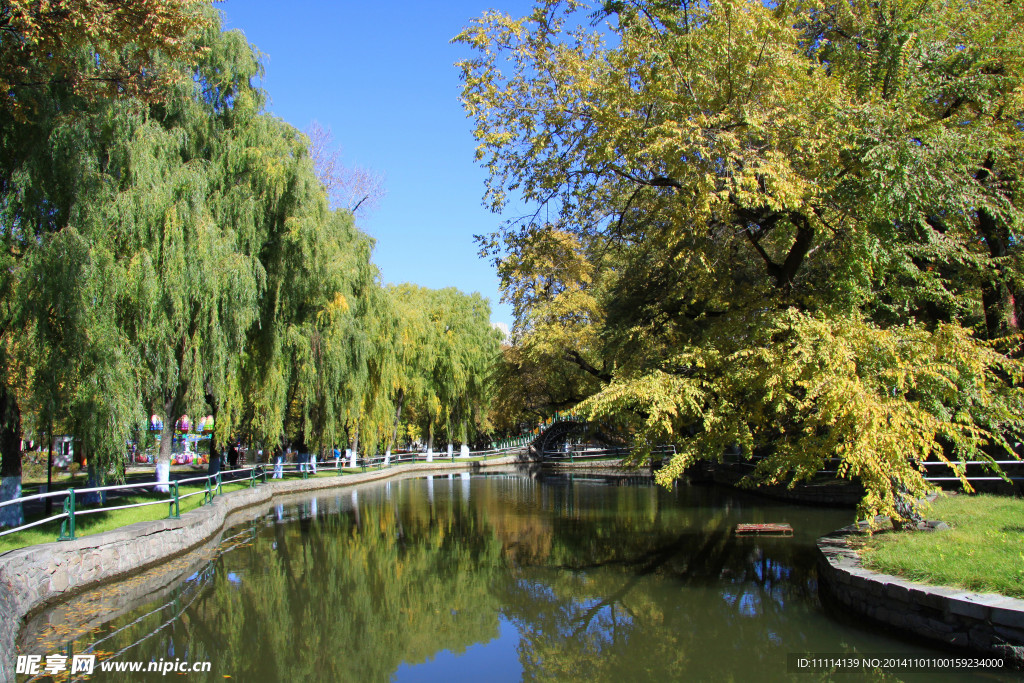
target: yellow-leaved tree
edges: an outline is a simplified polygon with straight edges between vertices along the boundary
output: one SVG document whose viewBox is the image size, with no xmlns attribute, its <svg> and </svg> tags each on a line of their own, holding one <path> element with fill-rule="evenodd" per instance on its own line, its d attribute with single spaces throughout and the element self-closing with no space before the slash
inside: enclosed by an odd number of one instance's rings
<svg viewBox="0 0 1024 683">
<path fill-rule="evenodd" d="M 900 0 L 780 3 L 740 0 L 566 2 L 544 0 L 524 19 L 488 12 L 455 38 L 478 52 L 461 63 L 464 105 L 475 126 L 479 159 L 489 171 L 485 198 L 499 211 L 511 195 L 546 208 L 485 238 L 484 250 L 496 257 L 505 292 L 517 307 L 517 338 L 524 351 L 593 378 L 596 387 L 582 406 L 592 419 L 616 423 L 632 436 L 640 459 L 654 443 L 677 442 L 680 453 L 659 475 L 666 484 L 697 458 L 717 458 L 738 444 L 767 482 L 797 482 L 837 457 L 841 475 L 860 478 L 866 488 L 861 515 L 889 514 L 898 524 L 914 517 L 916 500 L 929 489 L 919 466 L 926 459 L 992 461 L 1011 449 L 1022 429 L 1019 348 L 1024 295 L 1020 255 L 1022 8 L 997 1 L 909 3 Z"/>
</svg>

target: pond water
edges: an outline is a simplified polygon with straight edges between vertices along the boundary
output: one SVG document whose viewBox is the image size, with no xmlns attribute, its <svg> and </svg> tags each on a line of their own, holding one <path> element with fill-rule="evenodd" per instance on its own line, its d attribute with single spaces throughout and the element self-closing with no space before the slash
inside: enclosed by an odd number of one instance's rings
<svg viewBox="0 0 1024 683">
<path fill-rule="evenodd" d="M 718 487 L 680 485 L 669 491 L 637 476 L 505 474 L 451 475 L 393 481 L 334 491 L 296 503 L 278 505 L 225 532 L 219 545 L 82 596 L 32 620 L 20 636 L 22 653 L 96 653 L 102 660 L 211 662 L 211 672 L 186 674 L 187 681 L 267 681 L 628 680 L 821 680 L 826 676 L 787 672 L 789 653 L 940 654 L 937 650 L 899 639 L 824 607 L 818 596 L 813 543 L 817 537 L 852 522 L 852 511 L 780 504 Z M 792 538 L 734 537 L 732 527 L 743 522 L 789 522 L 796 532 Z M 95 674 L 94 680 L 145 680 L 138 674 Z M 933 679 L 935 674 L 901 675 L 883 680 Z"/>
</svg>

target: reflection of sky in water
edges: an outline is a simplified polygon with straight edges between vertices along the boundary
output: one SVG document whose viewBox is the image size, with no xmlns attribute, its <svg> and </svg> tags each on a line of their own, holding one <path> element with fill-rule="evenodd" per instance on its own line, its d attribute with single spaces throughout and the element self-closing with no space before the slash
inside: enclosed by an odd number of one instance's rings
<svg viewBox="0 0 1024 683">
<path fill-rule="evenodd" d="M 499 636 L 487 642 L 471 645 L 459 656 L 447 650 L 438 653 L 428 661 L 413 665 L 403 662 L 396 671 L 392 680 L 398 683 L 413 681 L 428 683 L 432 682 L 465 681 L 487 681 L 491 682 L 518 681 L 522 679 L 522 668 L 518 657 L 519 633 L 515 625 L 503 617 L 499 620 Z"/>
<path fill-rule="evenodd" d="M 740 599 L 737 610 L 739 614 L 749 617 L 757 617 L 761 611 L 760 606 L 760 600 L 757 596 L 750 594 L 746 594 Z"/>
<path fill-rule="evenodd" d="M 524 579 L 520 579 L 515 583 L 520 589 L 537 599 L 543 599 L 549 601 L 555 601 L 557 597 L 553 589 L 545 584 L 535 581 L 531 581 Z"/>
</svg>

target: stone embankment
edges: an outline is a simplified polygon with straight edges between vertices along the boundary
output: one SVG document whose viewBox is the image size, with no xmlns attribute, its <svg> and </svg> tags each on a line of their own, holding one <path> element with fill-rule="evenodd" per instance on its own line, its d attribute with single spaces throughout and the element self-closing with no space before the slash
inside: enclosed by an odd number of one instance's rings
<svg viewBox="0 0 1024 683">
<path fill-rule="evenodd" d="M 522 462 L 518 455 L 469 463 L 454 461 L 397 465 L 386 469 L 344 476 L 272 481 L 215 498 L 211 503 L 182 514 L 180 518 L 141 522 L 110 531 L 81 537 L 72 541 L 47 543 L 9 551 L 0 556 L 0 681 L 15 681 L 16 640 L 19 629 L 26 619 L 44 607 L 111 580 L 160 564 L 200 546 L 219 536 L 231 514 L 242 509 L 267 505 L 282 495 L 312 492 L 397 477 L 426 475 L 438 471 L 476 470 L 485 467 L 506 466 Z"/>
<path fill-rule="evenodd" d="M 911 633 L 948 646 L 1002 658 L 1010 666 L 1024 670 L 1024 600 L 993 594 L 980 594 L 954 588 L 929 585 L 871 571 L 864 567 L 858 554 L 848 542 L 864 531 L 862 527 L 851 525 L 818 540 L 820 585 L 826 594 L 853 612 L 906 633 Z"/>
<path fill-rule="evenodd" d="M 570 469 L 574 471 L 578 471 L 582 469 L 605 470 L 619 470 L 633 474 L 644 474 L 650 471 L 648 470 L 629 468 L 623 465 L 623 459 L 601 460 L 591 460 L 581 459 L 575 462 L 565 461 L 543 461 L 543 467 L 556 470 L 561 469 Z"/>
</svg>

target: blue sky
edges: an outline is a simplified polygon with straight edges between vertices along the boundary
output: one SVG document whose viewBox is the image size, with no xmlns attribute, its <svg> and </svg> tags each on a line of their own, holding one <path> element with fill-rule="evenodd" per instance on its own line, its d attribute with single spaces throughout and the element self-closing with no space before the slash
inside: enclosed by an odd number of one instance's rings
<svg viewBox="0 0 1024 683">
<path fill-rule="evenodd" d="M 265 56 L 264 87 L 270 98 L 269 111 L 303 130 L 314 120 L 331 130 L 346 163 L 384 173 L 387 193 L 377 210 L 359 220 L 360 227 L 378 240 L 374 259 L 385 283 L 413 282 L 432 288 L 454 286 L 466 292 L 478 291 L 491 301 L 493 322 L 512 323 L 511 306 L 499 303 L 498 279 L 489 261 L 480 258 L 472 236 L 493 231 L 503 219 L 481 206 L 485 173 L 475 162 L 471 126 L 458 100 L 461 85 L 454 62 L 470 52 L 448 41 L 473 19 L 492 7 L 519 17 L 528 13 L 532 4 L 526 0 L 463 0 L 433 3 L 392 0 L 373 2 L 294 0 L 227 0 L 216 5 L 224 14 L 224 29 L 240 29 Z"/>
</svg>

